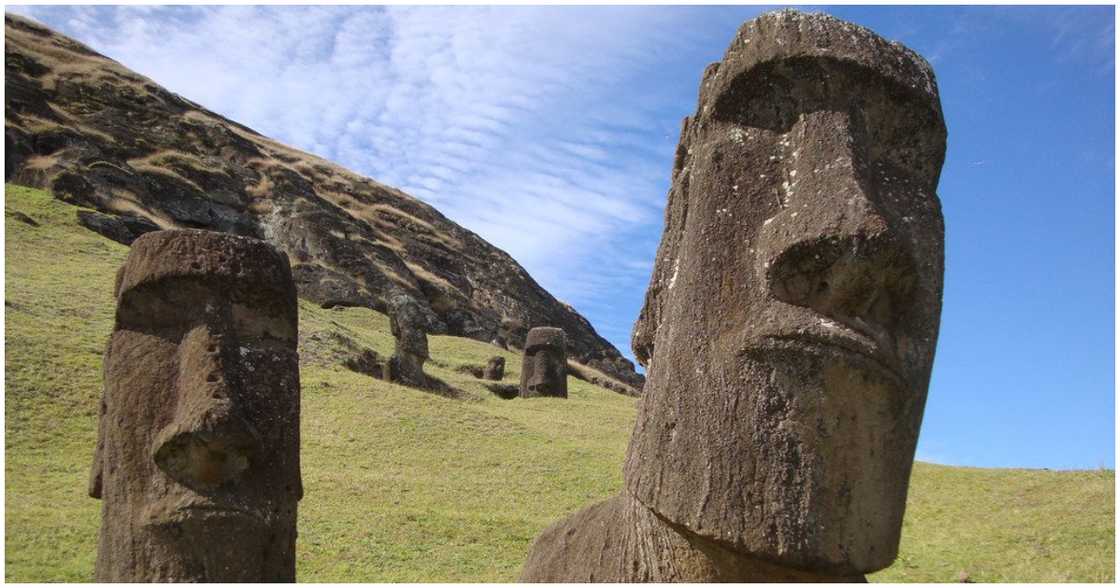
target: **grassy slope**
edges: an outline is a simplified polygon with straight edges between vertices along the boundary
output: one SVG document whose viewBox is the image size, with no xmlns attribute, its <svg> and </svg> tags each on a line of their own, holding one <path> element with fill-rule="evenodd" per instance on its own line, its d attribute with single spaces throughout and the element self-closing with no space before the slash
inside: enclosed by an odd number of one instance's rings
<svg viewBox="0 0 1120 588">
<path fill-rule="evenodd" d="M 570 400 L 499 400 L 454 367 L 502 353 L 507 359 L 506 383 L 517 382 L 520 362 L 515 355 L 475 341 L 451 337 L 430 338 L 434 375 L 478 397 L 474 400 L 452 400 L 381 382 L 335 367 L 303 363 L 303 476 L 307 495 L 301 504 L 298 573 L 301 581 L 514 581 L 531 539 L 552 520 L 617 491 L 621 483 L 620 466 L 634 416 L 634 400 L 570 378 Z M 100 386 L 100 360 L 112 320 L 111 281 L 127 250 L 76 225 L 73 208 L 37 191 L 8 185 L 6 192 L 6 568 L 8 581 L 89 581 L 92 571 L 100 503 L 85 496 Z M 1114 472 L 1067 472 L 968 469 L 918 464 L 913 479 L 900 560 L 873 581 L 955 581 L 962 570 L 978 581 L 1112 581 L 1114 564 Z M 301 301 L 301 332 L 338 331 L 385 355 L 392 350 L 386 317 L 364 309 L 326 310 Z M 11 217 L 18 210 L 42 224 L 36 229 Z"/>
</svg>

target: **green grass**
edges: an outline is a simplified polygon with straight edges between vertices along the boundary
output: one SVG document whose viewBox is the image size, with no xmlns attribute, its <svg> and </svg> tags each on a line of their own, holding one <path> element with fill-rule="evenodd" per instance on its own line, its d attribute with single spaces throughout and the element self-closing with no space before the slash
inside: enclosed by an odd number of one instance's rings
<svg viewBox="0 0 1120 588">
<path fill-rule="evenodd" d="M 305 497 L 299 508 L 298 579 L 315 582 L 506 582 L 515 580 L 533 536 L 557 518 L 619 491 L 621 464 L 635 413 L 636 400 L 569 378 L 570 400 L 500 400 L 455 366 L 483 363 L 496 353 L 506 357 L 506 383 L 518 382 L 520 361 L 516 355 L 474 340 L 431 336 L 429 372 L 468 394 L 459 401 L 374 380 L 306 357 L 302 365 L 302 456 Z M 85 495 L 101 384 L 101 356 L 112 325 L 112 281 L 128 250 L 75 224 L 75 208 L 54 200 L 39 190 L 6 186 L 6 531 L 6 580 L 14 582 L 91 581 L 100 504 Z M 872 577 L 872 581 L 956 581 L 963 570 L 975 581 L 1112 581 L 1114 566 L 1114 471 L 1066 472 L 974 469 L 916 464 L 899 562 Z M 328 310 L 300 301 L 301 333 L 336 332 L 387 356 L 393 343 L 385 316 L 366 309 Z M 12 217 L 18 211 L 41 224 L 34 228 Z"/>
</svg>

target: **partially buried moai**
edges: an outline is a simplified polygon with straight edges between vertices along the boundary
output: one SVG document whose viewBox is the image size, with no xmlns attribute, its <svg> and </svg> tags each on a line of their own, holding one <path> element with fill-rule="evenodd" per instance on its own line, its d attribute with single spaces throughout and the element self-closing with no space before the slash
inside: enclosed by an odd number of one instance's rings
<svg viewBox="0 0 1120 588">
<path fill-rule="evenodd" d="M 158 231 L 137 238 L 117 275 L 115 323 L 104 358 L 104 389 L 100 409 L 99 429 L 89 492 L 103 503 L 95 576 L 97 582 L 197 581 L 201 582 L 294 581 L 297 504 L 302 496 L 300 469 L 300 388 L 297 349 L 297 299 L 287 257 L 260 240 L 204 231 Z"/>
<path fill-rule="evenodd" d="M 947 137 L 933 72 L 920 56 L 863 28 L 823 15 L 781 10 L 743 24 L 722 61 L 705 70 L 697 113 L 685 120 L 675 162 L 664 231 L 646 300 L 633 334 L 633 350 L 649 374 L 624 466 L 624 489 L 618 497 L 590 507 L 546 529 L 533 546 L 521 579 L 535 581 L 779 581 L 854 580 L 891 564 L 896 556 L 909 479 L 938 335 L 943 269 L 943 222 L 936 191 Z"/>
<path fill-rule="evenodd" d="M 390 298 L 388 306 L 391 332 L 395 340 L 394 354 L 390 360 L 387 379 L 404 385 L 421 388 L 429 388 L 430 381 L 423 371 L 423 365 L 430 358 L 426 330 L 426 323 L 418 303 L 414 298 L 405 294 L 396 294 Z"/>
<path fill-rule="evenodd" d="M 499 381 L 503 379 L 504 376 L 505 360 L 502 356 L 494 356 L 489 359 L 483 370 L 483 378 L 489 380 Z"/>
<path fill-rule="evenodd" d="M 530 330 L 526 336 L 520 383 L 520 394 L 521 398 L 542 397 L 556 397 L 567 398 L 567 365 L 565 332 L 561 329 L 553 327 L 537 327 Z"/>
</svg>

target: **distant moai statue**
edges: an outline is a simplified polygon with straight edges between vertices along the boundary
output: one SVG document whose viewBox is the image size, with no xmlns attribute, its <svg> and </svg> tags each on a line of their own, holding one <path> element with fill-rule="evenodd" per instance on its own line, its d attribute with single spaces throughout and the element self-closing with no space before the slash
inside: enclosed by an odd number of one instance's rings
<svg viewBox="0 0 1120 588">
<path fill-rule="evenodd" d="M 553 327 L 537 327 L 530 330 L 525 340 L 520 386 L 520 394 L 521 398 L 541 397 L 545 396 L 567 398 L 567 365 L 565 332 L 561 329 Z"/>
<path fill-rule="evenodd" d="M 302 496 L 300 469 L 300 386 L 297 347 L 297 297 L 287 257 L 260 240 L 210 231 L 154 231 L 137 237 L 116 277 L 116 318 L 104 358 L 104 386 L 89 494 L 103 501 L 95 574 L 96 582 L 294 582 L 297 504 Z"/>
<path fill-rule="evenodd" d="M 490 380 L 499 381 L 504 377 L 505 359 L 500 356 L 496 356 L 489 359 L 483 371 L 483 378 Z"/>
<path fill-rule="evenodd" d="M 405 385 L 420 388 L 429 388 L 430 381 L 423 371 L 423 364 L 430 358 L 426 330 L 427 325 L 418 302 L 413 298 L 405 294 L 396 294 L 390 298 L 388 306 L 391 332 L 395 339 L 395 351 L 389 362 L 386 379 Z"/>
<path fill-rule="evenodd" d="M 944 227 L 936 189 L 945 152 L 946 132 L 933 71 L 919 55 L 866 29 L 825 15 L 788 10 L 765 14 L 742 25 L 723 59 L 704 71 L 697 112 L 684 121 L 667 204 L 666 224 L 645 301 L 631 343 L 648 376 L 624 467 L 624 489 L 619 496 L 580 511 L 546 529 L 535 541 L 520 578 L 524 581 L 570 582 L 851 581 L 890 565 L 896 556 L 908 485 L 938 333 L 942 289 Z"/>
</svg>

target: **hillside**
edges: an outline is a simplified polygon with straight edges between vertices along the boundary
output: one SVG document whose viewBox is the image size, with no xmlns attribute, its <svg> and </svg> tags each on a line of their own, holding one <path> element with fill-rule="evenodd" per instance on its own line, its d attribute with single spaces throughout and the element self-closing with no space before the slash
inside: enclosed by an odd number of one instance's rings
<svg viewBox="0 0 1120 588">
<path fill-rule="evenodd" d="M 467 400 L 453 400 L 383 382 L 346 370 L 332 361 L 331 348 L 301 343 L 303 474 L 306 495 L 299 508 L 298 579 L 308 582 L 507 582 L 515 580 L 533 536 L 557 518 L 619 491 L 622 460 L 635 413 L 635 400 L 570 378 L 570 400 L 501 400 L 456 368 L 501 353 L 507 360 L 505 383 L 517 383 L 521 362 L 516 355 L 465 337 L 430 337 L 434 365 L 429 372 L 468 393 Z M 76 224 L 77 209 L 38 190 L 8 185 L 5 192 L 6 254 L 6 579 L 12 582 L 91 580 L 100 504 L 85 495 L 101 384 L 101 358 L 112 323 L 112 280 L 128 249 Z M 900 557 L 893 567 L 872 576 L 872 581 L 957 581 L 962 571 L 973 581 L 1062 582 L 1111 582 L 1114 578 L 1114 471 L 1069 472 L 959 468 L 918 463 L 914 470 Z M 365 308 L 325 308 L 300 300 L 301 341 L 330 341 L 337 334 L 385 355 L 392 351 L 386 316 Z"/>
<path fill-rule="evenodd" d="M 488 342 L 499 336 L 519 346 L 529 326 L 556 326 L 565 329 L 571 356 L 640 390 L 643 376 L 572 307 L 555 299 L 507 254 L 452 221 L 422 201 L 315 156 L 281 144 L 171 92 L 85 46 L 23 17 L 5 15 L 5 103 L 6 181 L 48 189 L 57 197 L 110 215 L 88 217 L 86 223 L 123 242 L 154 228 L 203 228 L 264 238 L 289 254 L 300 296 L 324 306 L 344 306 L 383 310 L 390 293 L 404 290 L 421 303 L 431 333 L 461 336 Z"/>
</svg>

